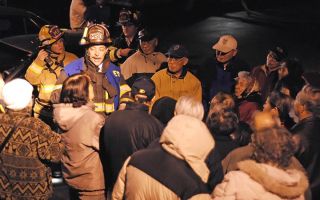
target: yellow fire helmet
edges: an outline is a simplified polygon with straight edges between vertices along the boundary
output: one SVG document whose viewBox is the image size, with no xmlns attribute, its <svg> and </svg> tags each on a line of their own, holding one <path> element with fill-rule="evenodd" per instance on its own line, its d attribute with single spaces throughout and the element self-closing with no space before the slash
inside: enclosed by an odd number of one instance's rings
<svg viewBox="0 0 320 200">
<path fill-rule="evenodd" d="M 79 43 L 79 44 L 83 46 L 86 45 L 102 45 L 100 44 L 107 45 L 111 45 L 112 43 L 112 41 L 110 37 L 110 34 L 107 28 L 102 24 L 92 24 L 84 28 L 83 35 Z"/>
<path fill-rule="evenodd" d="M 45 46 L 50 45 L 57 41 L 63 36 L 64 32 L 60 30 L 60 29 L 58 26 L 54 25 L 44 25 L 40 30 L 39 34 L 38 35 L 39 39 L 41 44 L 40 43 L 40 48 Z"/>
</svg>

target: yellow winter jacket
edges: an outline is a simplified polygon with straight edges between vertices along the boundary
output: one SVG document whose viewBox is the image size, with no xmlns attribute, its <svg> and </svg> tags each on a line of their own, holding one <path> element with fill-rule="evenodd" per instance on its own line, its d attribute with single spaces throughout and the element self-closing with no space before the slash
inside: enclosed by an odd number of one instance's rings
<svg viewBox="0 0 320 200">
<path fill-rule="evenodd" d="M 202 100 L 202 90 L 200 81 L 191 73 L 185 70 L 180 77 L 176 77 L 168 72 L 166 68 L 157 72 L 152 76 L 152 80 L 155 82 L 156 88 L 155 100 L 156 100 L 162 97 L 167 96 L 176 99 L 177 101 L 179 97 L 184 96 L 190 96 L 201 102 Z"/>
</svg>

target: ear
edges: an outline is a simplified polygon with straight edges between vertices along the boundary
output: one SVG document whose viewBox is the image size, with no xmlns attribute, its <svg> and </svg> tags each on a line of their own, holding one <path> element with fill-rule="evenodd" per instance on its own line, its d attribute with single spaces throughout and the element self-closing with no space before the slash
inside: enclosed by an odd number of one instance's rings
<svg viewBox="0 0 320 200">
<path fill-rule="evenodd" d="M 301 112 L 305 112 L 309 113 L 309 112 L 305 104 L 300 106 L 302 107 L 300 108 L 301 110 Z"/>
<path fill-rule="evenodd" d="M 276 107 L 271 109 L 271 113 L 274 117 L 275 116 L 279 117 L 279 112 L 277 108 Z"/>
<path fill-rule="evenodd" d="M 233 51 L 233 56 L 236 56 L 238 52 L 238 50 L 236 49 L 234 50 Z"/>
<path fill-rule="evenodd" d="M 186 57 L 184 57 L 183 60 L 183 66 L 185 66 L 189 61 L 190 60 Z"/>
<path fill-rule="evenodd" d="M 155 38 L 155 46 L 158 46 L 158 38 Z"/>
</svg>

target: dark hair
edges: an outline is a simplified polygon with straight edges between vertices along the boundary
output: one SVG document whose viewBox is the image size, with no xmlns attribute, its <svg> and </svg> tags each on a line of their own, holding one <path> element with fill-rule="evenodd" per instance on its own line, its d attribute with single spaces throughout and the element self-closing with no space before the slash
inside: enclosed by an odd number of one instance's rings
<svg viewBox="0 0 320 200">
<path fill-rule="evenodd" d="M 289 112 L 291 111 L 293 104 L 293 99 L 289 96 L 282 93 L 281 92 L 273 91 L 269 96 L 269 102 L 272 108 L 276 108 L 278 110 L 279 116 L 280 121 L 288 128 L 291 128 L 293 122 L 290 116 L 289 117 Z"/>
<path fill-rule="evenodd" d="M 286 58 L 288 59 L 284 59 L 282 62 L 288 70 L 288 75 L 286 76 L 290 76 L 290 77 L 295 79 L 296 78 L 301 78 L 301 77 L 303 73 L 303 69 L 302 65 L 298 59 L 294 58 Z"/>
<path fill-rule="evenodd" d="M 152 107 L 151 111 L 151 115 L 153 115 L 154 116 L 164 124 L 166 125 L 171 119 L 174 115 L 174 112 L 176 104 L 177 101 L 174 99 L 170 97 L 164 96 L 166 97 L 162 97 L 155 101 Z"/>
<path fill-rule="evenodd" d="M 210 131 L 213 135 L 230 135 L 230 134 L 235 132 L 238 128 L 238 123 L 239 123 L 237 115 L 234 112 L 230 111 L 226 111 L 222 110 L 220 111 L 211 113 L 211 115 L 209 115 L 206 121 L 207 126 Z"/>
<path fill-rule="evenodd" d="M 260 163 L 268 163 L 270 162 L 282 168 L 288 168 L 291 159 L 295 152 L 295 146 L 290 134 L 288 130 L 284 128 L 269 128 L 271 129 L 266 129 L 254 133 L 252 139 L 252 143 L 255 149 L 252 158 Z"/>
<path fill-rule="evenodd" d="M 71 103 L 73 107 L 80 107 L 83 105 L 87 104 L 89 100 L 89 87 L 91 80 L 89 76 L 84 74 L 76 74 L 69 77 L 64 81 L 60 97 L 60 103 Z"/>
<path fill-rule="evenodd" d="M 302 88 L 304 84 L 304 80 L 302 79 L 303 69 L 302 65 L 298 59 L 288 59 L 290 58 L 286 59 L 281 63 L 287 68 L 288 72 L 288 75 L 279 80 L 276 86 L 275 85 L 275 90 L 281 91 L 282 88 L 287 88 L 290 92 L 290 97 L 291 95 L 294 99 L 295 98 L 297 94 Z"/>
</svg>

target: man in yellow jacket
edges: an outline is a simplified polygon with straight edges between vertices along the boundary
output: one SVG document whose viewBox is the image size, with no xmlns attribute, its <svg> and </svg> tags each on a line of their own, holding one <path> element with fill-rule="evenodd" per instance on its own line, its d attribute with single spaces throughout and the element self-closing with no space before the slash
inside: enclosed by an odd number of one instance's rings
<svg viewBox="0 0 320 200">
<path fill-rule="evenodd" d="M 156 91 L 155 100 L 160 98 L 166 96 L 170 97 L 176 100 L 182 96 L 188 96 L 192 97 L 198 101 L 202 102 L 202 93 L 201 84 L 199 80 L 191 73 L 184 67 L 188 62 L 188 52 L 186 48 L 179 44 L 171 46 L 167 54 L 168 58 L 168 69 L 163 69 L 155 73 L 152 77 L 152 79 L 155 83 L 156 87 Z"/>
<path fill-rule="evenodd" d="M 77 56 L 71 53 L 65 51 L 63 36 L 64 32 L 61 31 L 58 26 L 52 25 L 44 25 L 41 29 L 38 36 L 40 41 L 39 52 L 36 58 L 29 67 L 26 72 L 25 77 L 32 85 L 37 86 L 38 90 L 38 95 L 35 100 L 35 104 L 33 108 L 34 113 L 34 117 L 39 118 L 48 124 L 53 128 L 52 115 L 52 107 L 50 101 L 51 92 L 54 90 L 56 81 L 59 76 L 62 69 L 73 60 L 77 59 Z"/>
</svg>

